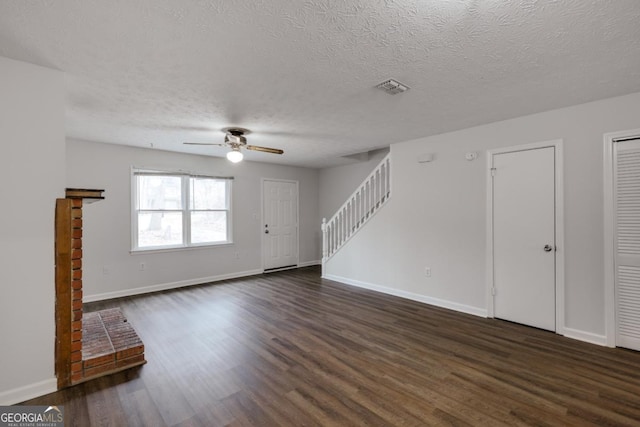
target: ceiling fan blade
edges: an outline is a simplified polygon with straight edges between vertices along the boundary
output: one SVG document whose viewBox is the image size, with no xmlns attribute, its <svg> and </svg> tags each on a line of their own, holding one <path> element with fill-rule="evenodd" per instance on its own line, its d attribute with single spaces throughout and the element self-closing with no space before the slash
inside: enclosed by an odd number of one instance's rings
<svg viewBox="0 0 640 427">
<path fill-rule="evenodd" d="M 195 145 L 214 146 L 223 146 L 226 144 L 212 143 L 205 143 L 187 142 L 183 142 L 183 144 L 190 145 Z"/>
<path fill-rule="evenodd" d="M 283 150 L 279 149 L 272 148 L 266 147 L 247 145 L 245 148 L 248 150 L 258 151 L 267 153 L 278 154 L 283 154 L 284 152 Z"/>
</svg>

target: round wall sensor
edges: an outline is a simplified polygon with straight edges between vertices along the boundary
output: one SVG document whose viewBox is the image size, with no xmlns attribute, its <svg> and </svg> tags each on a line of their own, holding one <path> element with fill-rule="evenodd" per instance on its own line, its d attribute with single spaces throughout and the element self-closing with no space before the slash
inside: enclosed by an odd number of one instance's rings
<svg viewBox="0 0 640 427">
<path fill-rule="evenodd" d="M 477 157 L 478 156 L 476 152 L 469 152 L 465 154 L 465 156 L 466 160 L 471 161 L 475 160 Z"/>
</svg>

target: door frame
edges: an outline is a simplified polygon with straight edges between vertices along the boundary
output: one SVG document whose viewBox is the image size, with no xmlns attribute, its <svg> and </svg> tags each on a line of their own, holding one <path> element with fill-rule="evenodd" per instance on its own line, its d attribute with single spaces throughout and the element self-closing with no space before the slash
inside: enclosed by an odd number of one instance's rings
<svg viewBox="0 0 640 427">
<path fill-rule="evenodd" d="M 604 290 L 605 312 L 605 344 L 609 347 L 616 347 L 616 318 L 615 295 L 615 253 L 614 242 L 615 236 L 614 223 L 615 225 L 614 210 L 614 141 L 627 138 L 636 138 L 640 137 L 640 129 L 634 129 L 630 130 L 614 132 L 604 134 L 603 143 L 603 171 L 604 193 Z"/>
<path fill-rule="evenodd" d="M 295 215 L 296 213 L 296 267 L 298 267 L 300 262 L 299 256 L 300 242 L 300 233 L 299 202 L 300 204 L 299 195 L 299 181 L 273 178 L 263 178 L 261 180 L 261 213 L 260 234 L 261 262 L 261 269 L 264 274 L 265 270 L 265 255 L 264 251 L 265 249 L 263 232 L 265 220 L 265 214 L 264 203 L 265 199 L 264 190 L 264 185 L 265 181 L 284 182 L 295 184 L 296 200 Z M 279 271 L 282 269 L 268 270 L 271 272 Z M 294 267 L 288 267 L 283 269 L 289 269 Z"/>
<path fill-rule="evenodd" d="M 565 291 L 564 274 L 565 266 L 564 254 L 565 250 L 564 241 L 564 233 L 563 154 L 563 139 L 546 141 L 493 149 L 487 151 L 487 215 L 486 219 L 487 223 L 487 261 L 486 293 L 487 307 L 487 317 L 493 318 L 495 314 L 494 296 L 492 291 L 494 287 L 494 263 L 493 196 L 492 171 L 495 155 L 552 147 L 555 149 L 555 235 L 556 242 L 555 261 L 555 287 L 556 291 L 555 300 L 555 333 L 564 335 L 565 325 Z"/>
</svg>

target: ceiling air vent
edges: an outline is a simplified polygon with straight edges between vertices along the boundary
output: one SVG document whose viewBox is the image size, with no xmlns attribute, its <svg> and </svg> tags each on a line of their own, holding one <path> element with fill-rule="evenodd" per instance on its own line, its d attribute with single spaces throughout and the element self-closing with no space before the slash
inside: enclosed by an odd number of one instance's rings
<svg viewBox="0 0 640 427">
<path fill-rule="evenodd" d="M 393 79 L 389 79 L 375 86 L 389 94 L 393 95 L 407 91 L 409 87 Z"/>
</svg>

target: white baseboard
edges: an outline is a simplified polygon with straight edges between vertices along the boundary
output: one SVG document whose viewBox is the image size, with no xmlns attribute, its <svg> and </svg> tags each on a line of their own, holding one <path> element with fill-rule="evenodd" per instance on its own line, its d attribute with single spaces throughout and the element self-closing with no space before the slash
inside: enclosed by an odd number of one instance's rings
<svg viewBox="0 0 640 427">
<path fill-rule="evenodd" d="M 406 291 L 396 289 L 355 280 L 328 274 L 324 274 L 323 278 L 345 284 L 363 288 L 412 300 L 424 303 L 431 305 L 486 318 L 488 314 L 486 309 L 466 305 L 454 302 L 431 297 Z"/>
<path fill-rule="evenodd" d="M 305 267 L 319 265 L 321 265 L 321 260 L 315 260 L 313 261 L 309 261 L 298 263 L 298 267 L 300 268 Z"/>
<path fill-rule="evenodd" d="M 426 296 L 405 291 L 351 279 L 333 275 L 325 274 L 323 278 L 345 284 L 363 288 L 396 296 L 432 305 L 482 317 L 488 317 L 488 310 L 436 298 Z M 564 327 L 562 335 L 566 337 L 602 346 L 607 346 L 607 341 L 606 336 Z"/>
<path fill-rule="evenodd" d="M 606 336 L 583 331 L 569 328 L 565 327 L 563 335 L 566 337 L 602 346 L 607 346 L 607 341 Z"/>
<path fill-rule="evenodd" d="M 57 391 L 57 382 L 56 377 L 49 379 L 10 390 L 0 392 L 0 406 L 5 406 L 12 405 L 37 397 Z"/>
<path fill-rule="evenodd" d="M 224 280 L 232 279 L 262 274 L 262 270 L 258 269 L 248 271 L 225 274 L 168 283 L 128 289 L 85 296 L 82 302 L 92 302 L 124 297 L 149 293 L 185 287 Z"/>
</svg>

